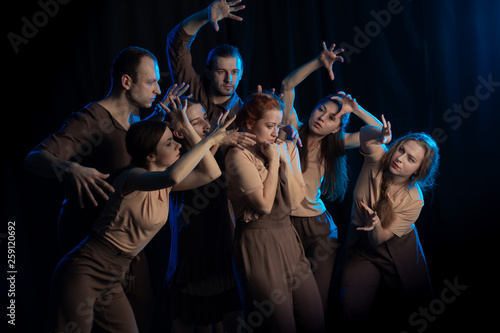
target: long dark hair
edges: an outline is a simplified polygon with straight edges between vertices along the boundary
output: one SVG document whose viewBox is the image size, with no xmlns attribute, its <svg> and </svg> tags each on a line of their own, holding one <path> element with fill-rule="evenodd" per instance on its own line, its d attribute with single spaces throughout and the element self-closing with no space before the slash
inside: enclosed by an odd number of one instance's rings
<svg viewBox="0 0 500 333">
<path fill-rule="evenodd" d="M 415 186 L 419 186 L 420 190 L 425 193 L 432 189 L 435 185 L 435 181 L 438 174 L 439 162 L 439 148 L 431 136 L 425 133 L 410 133 L 395 141 L 379 162 L 379 172 L 383 173 L 381 185 L 380 197 L 375 207 L 375 210 L 380 218 L 382 227 L 386 228 L 390 226 L 394 219 L 394 211 L 387 192 L 390 176 L 388 170 L 394 154 L 405 142 L 412 140 L 418 143 L 425 151 L 424 157 L 420 166 L 415 175 L 408 179 L 408 187 Z"/>
<path fill-rule="evenodd" d="M 349 122 L 350 114 L 344 114 L 341 118 L 339 131 L 327 135 L 321 140 L 319 158 L 325 169 L 324 177 L 321 186 L 321 194 L 325 196 L 327 200 L 332 201 L 339 199 L 341 202 L 344 198 L 348 185 L 348 167 L 346 158 L 345 139 L 345 129 Z M 299 134 L 302 140 L 303 146 L 299 148 L 300 159 L 303 173 L 308 169 L 308 135 L 310 131 L 309 122 L 305 121 L 299 130 Z M 337 95 L 328 95 L 318 102 L 316 108 L 320 105 L 324 104 L 328 102 L 332 102 L 337 104 L 340 112 L 342 105 L 339 101 L 333 100 L 330 98 Z"/>
</svg>

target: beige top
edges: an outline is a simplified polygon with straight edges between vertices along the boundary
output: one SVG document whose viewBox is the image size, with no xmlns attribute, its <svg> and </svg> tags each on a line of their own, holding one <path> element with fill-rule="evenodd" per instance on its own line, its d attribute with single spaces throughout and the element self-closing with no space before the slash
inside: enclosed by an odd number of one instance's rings
<svg viewBox="0 0 500 333">
<path fill-rule="evenodd" d="M 231 202 L 233 208 L 236 221 L 241 220 L 246 222 L 257 219 L 262 215 L 255 211 L 249 204 L 245 197 L 255 191 L 263 189 L 263 183 L 268 175 L 267 164 L 267 160 L 259 153 L 255 153 L 247 149 L 232 148 L 227 152 L 225 161 L 228 186 L 228 196 Z M 298 156 L 296 147 L 294 143 L 287 141 L 288 151 L 292 164 Z M 305 184 L 300 185 L 305 186 Z"/>
<path fill-rule="evenodd" d="M 125 171 L 117 179 L 114 185 L 115 191 L 108 201 L 101 215 L 94 225 L 92 229 L 119 249 L 130 255 L 137 255 L 148 243 L 156 234 L 167 221 L 169 209 L 169 194 L 170 188 L 152 191 L 134 191 L 125 195 L 121 195 L 121 189 L 129 172 Z"/>
<path fill-rule="evenodd" d="M 320 152 L 320 145 L 318 145 L 313 149 L 308 152 L 308 168 L 303 174 L 304 181 L 306 185 L 305 197 L 298 208 L 292 211 L 291 216 L 306 217 L 318 216 L 322 214 L 326 211 L 326 207 L 321 198 L 321 185 L 325 171 L 324 164 L 319 160 Z"/>
<path fill-rule="evenodd" d="M 369 207 L 373 208 L 377 202 L 380 196 L 380 185 L 383 174 L 378 169 L 379 162 L 382 156 L 386 153 L 387 149 L 385 145 L 371 145 L 366 148 L 366 152 L 360 151 L 365 157 L 363 165 L 354 190 L 354 199 L 353 206 L 352 223 L 357 226 L 364 226 L 366 215 L 364 208 L 358 203 L 362 201 Z M 407 188 L 403 188 L 395 193 L 394 197 L 389 199 L 392 201 L 395 214 L 395 221 L 389 226 L 388 230 L 400 237 L 412 231 L 414 227 L 414 223 L 419 216 L 422 207 L 424 203 L 423 195 L 418 185 Z"/>
</svg>

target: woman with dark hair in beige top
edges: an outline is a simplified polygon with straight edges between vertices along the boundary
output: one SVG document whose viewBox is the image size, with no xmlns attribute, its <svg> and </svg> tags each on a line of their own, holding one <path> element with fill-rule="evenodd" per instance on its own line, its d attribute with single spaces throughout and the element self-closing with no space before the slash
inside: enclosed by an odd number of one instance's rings
<svg viewBox="0 0 500 333">
<path fill-rule="evenodd" d="M 227 134 L 225 130 L 233 120 L 219 126 L 202 140 L 197 135 L 186 116 L 186 104 L 182 105 L 176 97 L 176 101 L 171 99 L 172 111 L 166 111 L 175 115 L 170 125 L 182 132 L 194 147 L 181 157 L 179 151 L 181 145 L 173 140 L 172 131 L 167 127 L 167 123 L 156 121 L 145 121 L 133 124 L 127 132 L 126 141 L 127 150 L 132 158 L 131 167 L 120 174 L 114 183 L 115 192 L 111 196 L 102 213 L 94 224 L 91 234 L 60 261 L 54 273 L 52 284 L 51 308 L 53 312 L 50 324 L 50 331 L 60 332 L 67 331 L 91 332 L 94 325 L 108 332 L 138 332 L 133 312 L 122 287 L 133 282 L 126 275 L 132 261 L 136 260 L 139 253 L 165 223 L 169 210 L 169 191 L 192 189 L 207 183 L 220 176 L 221 172 L 209 149 L 220 142 Z M 199 169 L 193 169 L 199 164 Z"/>
<path fill-rule="evenodd" d="M 424 202 L 423 193 L 433 187 L 439 164 L 439 149 L 435 141 L 426 133 L 411 133 L 399 139 L 389 148 L 385 145 L 391 140 L 391 125 L 382 117 L 384 127 L 366 126 L 361 129 L 360 136 L 361 145 L 360 150 L 365 159 L 354 192 L 352 220 L 340 269 L 340 312 L 342 320 L 349 328 L 356 329 L 374 328 L 377 321 L 383 322 L 384 328 L 400 319 L 403 323 L 407 320 L 409 313 L 432 299 L 431 287 L 425 260 L 414 223 L 418 218 Z"/>
<path fill-rule="evenodd" d="M 282 104 L 274 95 L 265 93 L 256 93 L 251 95 L 238 115 L 235 122 L 238 128 L 255 135 L 257 144 L 253 147 L 233 148 L 227 152 L 225 163 L 228 180 L 228 196 L 232 203 L 235 215 L 236 225 L 234 244 L 236 273 L 244 310 L 244 320 L 240 321 L 239 330 L 270 332 L 294 332 L 298 330 L 310 332 L 320 332 L 324 330 L 324 317 L 319 293 L 299 238 L 291 223 L 289 215 L 293 208 L 297 207 L 303 199 L 305 186 L 300 169 L 300 163 L 296 145 L 290 141 L 276 143 L 282 120 Z"/>
<path fill-rule="evenodd" d="M 316 104 L 307 121 L 300 125 L 299 132 L 303 144 L 299 148 L 302 171 L 306 185 L 306 195 L 298 208 L 291 213 L 291 220 L 299 235 L 303 244 L 306 256 L 310 262 L 322 299 L 324 310 L 327 311 L 332 274 L 337 252 L 337 228 L 324 203 L 322 198 L 332 202 L 336 200 L 342 201 L 347 190 L 348 182 L 348 170 L 346 150 L 360 147 L 359 132 L 349 133 L 345 131 L 352 113 L 369 125 L 382 126 L 380 121 L 356 103 L 351 106 L 342 102 L 345 100 L 352 100 L 351 96 L 340 92 L 334 95 L 329 95 L 323 98 Z M 290 121 L 295 128 L 299 125 L 293 106 L 295 94 L 295 88 L 313 72 L 323 66 L 330 72 L 330 79 L 334 78 L 332 68 L 335 61 L 344 61 L 339 55 L 343 50 L 334 50 L 335 43 L 328 50 L 324 42 L 323 49 L 318 56 L 291 73 L 282 82 L 282 91 L 286 105 L 284 114 L 292 114 Z"/>
</svg>

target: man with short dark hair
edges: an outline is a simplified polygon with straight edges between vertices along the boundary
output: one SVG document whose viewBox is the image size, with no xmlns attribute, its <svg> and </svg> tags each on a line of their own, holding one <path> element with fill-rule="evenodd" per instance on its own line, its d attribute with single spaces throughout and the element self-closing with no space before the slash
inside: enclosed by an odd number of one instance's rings
<svg viewBox="0 0 500 333">
<path fill-rule="evenodd" d="M 131 115 L 139 116 L 139 108 L 149 108 L 161 91 L 158 83 L 160 76 L 156 57 L 150 51 L 137 47 L 127 47 L 115 57 L 112 67 L 112 81 L 109 93 L 103 100 L 91 103 L 78 112 L 71 114 L 59 131 L 51 135 L 28 154 L 25 160 L 25 167 L 36 174 L 46 177 L 55 177 L 62 181 L 66 181 L 66 195 L 59 217 L 59 242 L 65 254 L 76 246 L 89 234 L 92 224 L 98 217 L 110 192 L 115 192 L 111 185 L 118 172 L 130 164 L 130 157 L 126 150 L 125 139 Z M 134 311 L 137 323 L 143 333 L 148 331 L 152 294 L 147 263 L 143 251 L 137 256 L 142 258 L 134 268 L 135 273 L 123 285 Z M 130 289 L 133 278 L 134 290 Z"/>
<path fill-rule="evenodd" d="M 227 110 L 231 110 L 228 120 L 241 109 L 243 103 L 237 94 L 236 89 L 242 77 L 243 71 L 243 60 L 237 48 L 229 44 L 220 45 L 211 50 L 208 56 L 204 75 L 197 74 L 192 65 L 192 59 L 190 51 L 190 46 L 194 40 L 199 29 L 209 22 L 213 25 L 215 30 L 219 31 L 218 21 L 227 18 L 239 21 L 243 19 L 231 13 L 244 9 L 244 5 L 236 6 L 241 0 L 229 2 L 223 0 L 214 2 L 206 8 L 188 17 L 170 31 L 167 37 L 167 53 L 171 75 L 173 82 L 185 82 L 190 84 L 194 99 L 200 101 L 206 111 L 209 120 L 212 125 L 216 122 L 218 116 Z"/>
</svg>

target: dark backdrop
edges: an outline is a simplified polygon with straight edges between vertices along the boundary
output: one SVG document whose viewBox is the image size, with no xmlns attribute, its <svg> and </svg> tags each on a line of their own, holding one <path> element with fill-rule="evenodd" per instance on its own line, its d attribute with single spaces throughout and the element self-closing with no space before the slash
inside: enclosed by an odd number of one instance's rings
<svg viewBox="0 0 500 333">
<path fill-rule="evenodd" d="M 496 278 L 499 198 L 498 153 L 495 131 L 498 126 L 500 99 L 500 1 L 413 0 L 387 1 L 284 1 L 247 0 L 242 22 L 222 22 L 218 34 L 208 25 L 201 30 L 192 48 L 195 67 L 201 71 L 208 51 L 217 44 L 228 42 L 239 47 L 244 59 L 244 75 L 237 92 L 244 98 L 260 84 L 279 89 L 281 80 L 291 71 L 317 55 L 324 40 L 329 45 L 334 42 L 346 49 L 344 64 L 334 64 L 336 79 L 331 83 L 325 70 L 316 71 L 297 88 L 296 106 L 301 117 L 307 117 L 315 102 L 325 95 L 340 90 L 351 93 L 360 104 L 377 116 L 384 114 L 393 124 L 395 138 L 409 131 L 426 131 L 433 134 L 440 146 L 442 162 L 436 190 L 426 198 L 426 204 L 417 224 L 433 282 L 436 300 L 414 311 L 430 311 L 426 319 L 413 326 L 409 323 L 401 330 L 435 332 L 451 327 L 490 327 L 498 299 L 498 283 Z M 37 331 L 44 320 L 51 273 L 61 256 L 56 240 L 58 212 L 63 195 L 63 185 L 54 180 L 40 178 L 24 170 L 22 164 L 24 157 L 37 144 L 60 127 L 69 114 L 106 95 L 110 84 L 110 65 L 114 56 L 126 46 L 135 45 L 150 49 L 158 58 L 163 80 L 161 84 L 164 93 L 171 84 L 165 52 L 165 39 L 168 31 L 184 18 L 208 5 L 211 1 L 124 0 L 82 1 L 30 0 L 17 2 L 4 9 L 4 64 L 2 149 L 7 154 L 3 163 L 2 256 L 6 262 L 6 226 L 8 221 L 16 221 L 16 327 L 19 332 Z M 351 168 L 350 190 L 344 202 L 331 204 L 330 210 L 340 230 L 341 241 L 348 225 L 352 191 L 362 160 L 358 151 L 350 151 L 348 157 Z M 361 123 L 352 117 L 351 130 L 357 130 Z M 10 285 L 2 279 L 2 293 L 6 295 Z M 454 283 L 462 289 L 449 289 Z"/>
</svg>

